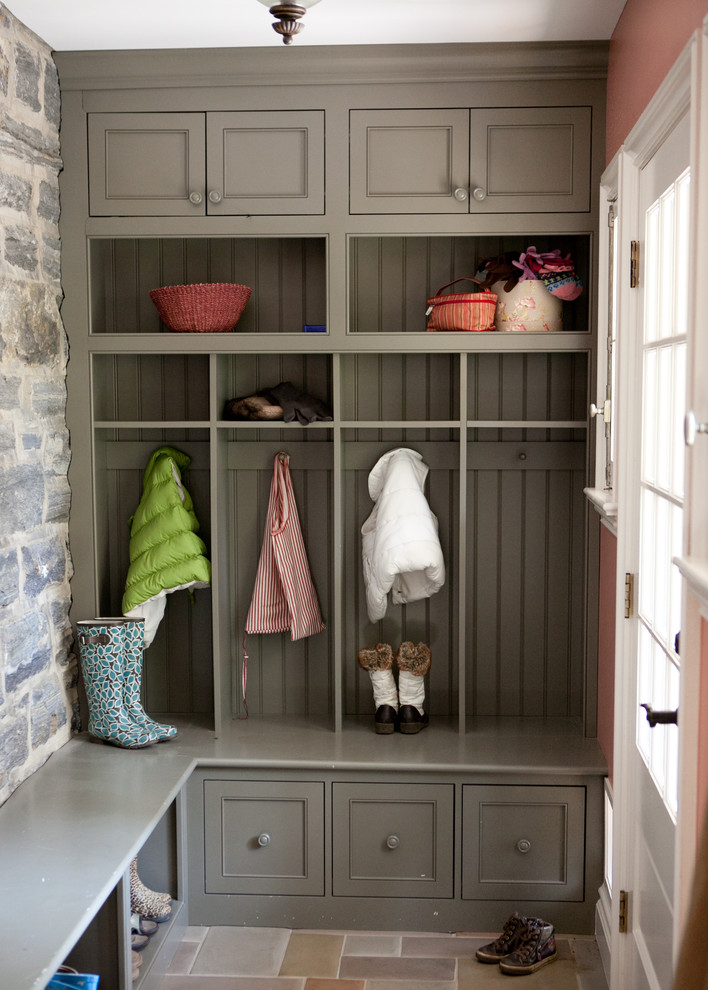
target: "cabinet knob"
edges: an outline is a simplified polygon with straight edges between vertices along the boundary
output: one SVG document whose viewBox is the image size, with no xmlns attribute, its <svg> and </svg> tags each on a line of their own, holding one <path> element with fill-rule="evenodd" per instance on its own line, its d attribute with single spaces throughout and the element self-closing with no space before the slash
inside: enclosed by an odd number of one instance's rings
<svg viewBox="0 0 708 990">
<path fill-rule="evenodd" d="M 389 849 L 394 849 L 398 848 L 400 844 L 400 840 L 398 836 L 394 834 L 390 834 L 386 840 L 386 844 Z"/>
<path fill-rule="evenodd" d="M 219 204 L 222 200 L 222 194 L 217 190 L 211 190 L 208 194 L 209 201 L 213 204 Z"/>
<path fill-rule="evenodd" d="M 194 190 L 189 193 L 189 201 L 194 205 L 200 205 L 203 199 L 202 195 L 198 190 Z"/>
<path fill-rule="evenodd" d="M 464 202 L 468 199 L 468 194 L 467 190 L 463 187 L 459 187 L 454 190 L 454 198 L 460 202 Z"/>
<path fill-rule="evenodd" d="M 531 849 L 531 842 L 527 839 L 521 839 L 517 841 L 516 847 L 519 852 L 524 854 L 528 853 Z"/>
<path fill-rule="evenodd" d="M 271 841 L 271 836 L 267 833 L 263 833 L 258 836 L 257 841 L 259 846 L 264 847 L 269 845 Z"/>
<path fill-rule="evenodd" d="M 472 196 L 476 201 L 480 202 L 486 199 L 487 193 L 485 188 L 479 187 L 475 187 L 472 192 Z"/>
</svg>

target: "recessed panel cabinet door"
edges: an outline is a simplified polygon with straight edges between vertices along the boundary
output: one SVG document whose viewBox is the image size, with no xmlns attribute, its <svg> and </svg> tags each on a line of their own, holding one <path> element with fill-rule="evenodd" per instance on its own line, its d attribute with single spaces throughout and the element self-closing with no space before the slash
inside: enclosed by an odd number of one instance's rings
<svg viewBox="0 0 708 990">
<path fill-rule="evenodd" d="M 420 897 L 453 897 L 453 784 L 359 784 L 334 783 L 333 791 L 333 895 L 339 896 Z"/>
<path fill-rule="evenodd" d="M 545 108 L 476 109 L 470 110 L 470 211 L 475 213 L 582 212 L 590 209 L 590 155 L 591 111 L 590 107 L 543 107 Z"/>
<path fill-rule="evenodd" d="M 590 146 L 591 108 L 587 107 L 506 108 L 402 110 L 363 110 L 350 113 L 350 213 L 405 214 L 584 212 L 590 208 Z"/>
<path fill-rule="evenodd" d="M 90 215 L 97 216 L 196 216 L 204 214 L 205 156 L 205 118 L 203 113 L 95 113 L 88 116 Z"/>
<path fill-rule="evenodd" d="M 286 111 L 282 112 L 212 112 L 207 115 L 208 158 L 207 173 L 207 213 L 214 215 L 282 215 L 324 213 L 324 111 Z"/>
<path fill-rule="evenodd" d="M 467 213 L 469 125 L 468 111 L 459 109 L 436 110 L 374 110 L 350 111 L 350 214 L 418 213 Z"/>
<path fill-rule="evenodd" d="M 205 892 L 213 893 L 324 895 L 324 785 L 320 782 L 307 782 L 206 780 L 204 784 L 205 844 Z"/>
<path fill-rule="evenodd" d="M 464 785 L 463 793 L 462 899 L 582 901 L 584 893 L 585 829 L 585 788 L 577 786 Z"/>
</svg>

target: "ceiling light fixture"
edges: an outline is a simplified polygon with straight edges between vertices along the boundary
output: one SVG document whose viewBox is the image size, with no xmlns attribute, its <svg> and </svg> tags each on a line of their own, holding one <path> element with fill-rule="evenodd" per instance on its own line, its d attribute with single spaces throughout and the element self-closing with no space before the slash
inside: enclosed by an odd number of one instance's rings
<svg viewBox="0 0 708 990">
<path fill-rule="evenodd" d="M 297 0 L 297 2 L 285 2 L 272 4 L 272 0 L 257 0 L 269 9 L 270 13 L 277 19 L 272 26 L 275 31 L 282 36 L 283 43 L 287 45 L 291 44 L 293 36 L 301 31 L 304 26 L 300 21 L 308 9 L 321 0 Z"/>
</svg>

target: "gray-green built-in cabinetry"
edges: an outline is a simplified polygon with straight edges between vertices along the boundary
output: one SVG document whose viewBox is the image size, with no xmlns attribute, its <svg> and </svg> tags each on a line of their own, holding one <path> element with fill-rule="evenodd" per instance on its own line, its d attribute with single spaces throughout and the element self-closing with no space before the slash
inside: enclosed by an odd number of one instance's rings
<svg viewBox="0 0 708 990">
<path fill-rule="evenodd" d="M 185 474 L 213 566 L 212 589 L 168 596 L 166 615 L 146 656 L 145 704 L 195 733 L 219 737 L 218 766 L 205 759 L 187 788 L 191 923 L 272 923 L 287 916 L 291 925 L 364 925 L 358 907 L 395 897 L 397 927 L 496 926 L 506 909 L 545 902 L 556 921 L 591 931 L 595 889 L 600 883 L 600 814 L 603 762 L 594 737 L 596 700 L 594 598 L 597 532 L 582 497 L 593 461 L 588 405 L 594 397 L 597 189 L 603 163 L 605 46 L 573 45 L 476 45 L 195 52 L 64 53 L 57 56 L 62 84 L 64 317 L 71 343 L 69 371 L 74 619 L 118 611 L 129 558 L 127 521 L 139 501 L 143 469 L 156 446 L 172 444 L 193 458 Z M 439 594 L 368 622 L 362 576 L 360 529 L 372 509 L 366 477 L 380 455 L 400 445 L 418 449 L 430 469 L 425 493 L 438 520 L 448 579 Z M 563 330 L 553 333 L 426 333 L 426 301 L 444 283 L 476 271 L 481 259 L 530 246 L 571 252 L 585 287 L 580 299 L 563 305 Z M 248 637 L 247 719 L 242 699 L 243 635 L 261 543 L 274 455 L 287 450 L 311 569 L 327 629 L 296 643 L 286 634 Z M 374 738 L 370 684 L 355 660 L 361 646 L 424 640 L 434 655 L 426 692 L 431 724 L 416 740 Z M 161 284 L 221 281 L 246 282 L 253 295 L 233 334 L 175 334 L 164 330 L 148 292 Z M 225 401 L 287 380 L 329 403 L 333 419 L 306 425 L 225 421 Z M 260 802 L 273 809 L 296 857 L 307 854 L 318 868 L 299 873 L 260 822 Z M 527 741 L 509 757 L 478 744 L 488 729 Z M 389 893 L 380 894 L 387 853 L 398 857 Z M 261 876 L 248 862 L 261 854 L 276 864 Z M 583 746 L 580 764 L 569 755 L 568 738 Z M 536 836 L 508 827 L 520 818 Z M 325 333 L 303 333 L 305 324 L 326 326 Z M 302 802 L 317 824 L 304 828 Z M 440 917 L 425 905 L 447 903 Z"/>
</svg>

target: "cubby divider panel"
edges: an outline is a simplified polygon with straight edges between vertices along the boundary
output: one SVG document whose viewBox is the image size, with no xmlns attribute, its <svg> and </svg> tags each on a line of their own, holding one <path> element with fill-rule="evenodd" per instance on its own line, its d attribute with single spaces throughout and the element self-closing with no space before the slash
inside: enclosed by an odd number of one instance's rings
<svg viewBox="0 0 708 990">
<path fill-rule="evenodd" d="M 90 240 L 91 290 L 91 324 L 93 333 L 132 334 L 169 332 L 162 323 L 149 295 L 150 290 L 163 286 L 216 282 L 233 282 L 248 285 L 253 291 L 234 332 L 302 333 L 304 324 L 325 325 L 327 321 L 326 282 L 326 237 L 267 237 L 255 238 L 204 237 L 186 238 L 94 238 Z"/>
<path fill-rule="evenodd" d="M 299 521 L 312 578 L 326 629 L 317 635 L 293 641 L 290 632 L 248 635 L 244 643 L 247 653 L 247 703 L 249 715 L 329 715 L 332 709 L 333 597 L 333 446 L 328 431 L 289 427 L 284 439 L 274 438 L 270 430 L 251 430 L 247 441 L 242 430 L 223 430 L 220 444 L 223 467 L 224 500 L 228 516 L 220 552 L 227 554 L 224 566 L 228 587 L 231 664 L 229 682 L 232 712 L 237 718 L 245 715 L 241 689 L 245 627 L 263 542 L 275 455 L 280 451 L 287 453 Z"/>
<path fill-rule="evenodd" d="M 369 676 L 357 665 L 358 650 L 380 642 L 392 644 L 394 655 L 402 641 L 425 642 L 432 650 L 432 666 L 426 681 L 427 709 L 434 715 L 447 716 L 456 714 L 458 686 L 458 603 L 456 575 L 459 564 L 459 432 L 452 429 L 396 431 L 398 439 L 382 439 L 379 434 L 387 431 L 346 429 L 342 442 L 344 539 L 343 558 L 345 596 L 343 605 L 344 633 L 343 677 L 346 715 L 373 715 L 373 700 Z M 390 596 L 385 618 L 372 623 L 367 615 L 366 592 L 363 576 L 361 529 L 375 507 L 368 490 L 368 474 L 382 455 L 398 447 L 407 447 L 420 453 L 429 470 L 424 489 L 428 503 L 437 520 L 446 573 L 444 586 L 432 597 L 404 605 L 393 605 Z"/>
<path fill-rule="evenodd" d="M 426 301 L 454 279 L 476 275 L 484 259 L 495 258 L 505 253 L 515 259 L 532 244 L 542 251 L 561 250 L 563 254 L 571 253 L 576 271 L 587 287 L 590 274 L 590 234 L 490 235 L 381 236 L 353 235 L 349 238 L 349 331 L 353 333 L 381 333 L 394 334 L 426 332 Z M 589 315 L 588 292 L 584 291 L 576 300 L 562 304 L 562 331 L 587 332 Z M 475 291 L 474 283 L 466 282 L 448 291 Z"/>
<path fill-rule="evenodd" d="M 182 472 L 182 480 L 193 501 L 200 527 L 198 536 L 205 541 L 209 557 L 211 542 L 209 447 L 208 430 L 134 430 L 100 429 L 95 434 L 96 471 L 97 571 L 100 615 L 119 615 L 129 563 L 129 521 L 137 508 L 142 494 L 144 470 L 153 452 L 164 444 L 174 447 L 191 457 L 190 465 Z M 210 588 L 196 590 L 192 599 L 185 590 L 167 594 L 165 613 L 152 643 L 146 651 L 143 678 L 143 700 L 148 711 L 158 713 L 213 714 L 213 694 L 211 608 L 211 592 Z"/>
</svg>

